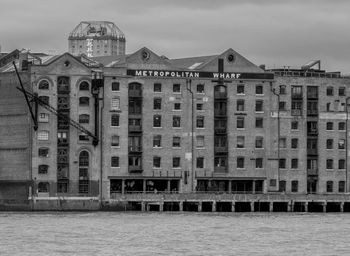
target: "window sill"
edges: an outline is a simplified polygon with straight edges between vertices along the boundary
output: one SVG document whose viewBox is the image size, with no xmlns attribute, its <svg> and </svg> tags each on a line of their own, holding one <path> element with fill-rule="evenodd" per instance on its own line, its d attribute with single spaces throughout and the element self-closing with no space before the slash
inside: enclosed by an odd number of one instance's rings
<svg viewBox="0 0 350 256">
<path fill-rule="evenodd" d="M 120 169 L 120 166 L 116 167 L 115 166 L 111 166 L 111 168 L 116 168 Z"/>
<path fill-rule="evenodd" d="M 181 147 L 172 147 L 172 149 L 181 149 Z"/>
<path fill-rule="evenodd" d="M 164 147 L 159 147 L 155 146 L 157 147 L 151 147 L 154 149 L 162 149 Z"/>
<path fill-rule="evenodd" d="M 164 128 L 162 127 L 154 127 L 152 128 L 159 129 Z"/>
<path fill-rule="evenodd" d="M 181 170 L 181 167 L 172 167 L 172 169 L 177 170 Z"/>
<path fill-rule="evenodd" d="M 181 112 L 183 110 L 181 109 L 174 109 L 171 111 L 177 112 Z"/>
<path fill-rule="evenodd" d="M 119 150 L 120 146 L 117 146 L 111 145 L 112 148 L 118 148 Z"/>
<path fill-rule="evenodd" d="M 172 127 L 172 129 L 182 129 L 182 127 Z"/>
</svg>

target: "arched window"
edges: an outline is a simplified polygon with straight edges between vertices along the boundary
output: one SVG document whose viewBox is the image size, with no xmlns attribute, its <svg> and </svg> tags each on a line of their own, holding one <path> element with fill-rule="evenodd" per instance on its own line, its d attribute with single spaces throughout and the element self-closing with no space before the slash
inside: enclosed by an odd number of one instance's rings
<svg viewBox="0 0 350 256">
<path fill-rule="evenodd" d="M 84 81 L 82 82 L 81 82 L 79 86 L 79 90 L 84 91 L 88 91 L 89 89 L 89 83 L 85 81 Z"/>
<path fill-rule="evenodd" d="M 39 82 L 38 89 L 44 90 L 48 90 L 49 88 L 49 82 L 46 80 L 42 80 Z"/>
<path fill-rule="evenodd" d="M 82 106 L 89 106 L 89 98 L 87 97 L 80 97 L 79 100 L 79 105 Z"/>
<path fill-rule="evenodd" d="M 82 151 L 81 153 L 80 151 L 79 158 L 79 166 L 89 166 L 89 153 L 86 151 Z"/>
<path fill-rule="evenodd" d="M 59 77 L 57 81 L 57 91 L 58 93 L 62 93 L 69 92 L 70 88 L 69 87 L 69 78 L 67 77 Z"/>
<path fill-rule="evenodd" d="M 48 193 L 49 191 L 49 183 L 47 182 L 39 182 L 38 187 L 38 192 L 41 193 Z"/>
<path fill-rule="evenodd" d="M 89 115 L 87 114 L 83 114 L 79 115 L 79 123 L 89 123 Z"/>
</svg>

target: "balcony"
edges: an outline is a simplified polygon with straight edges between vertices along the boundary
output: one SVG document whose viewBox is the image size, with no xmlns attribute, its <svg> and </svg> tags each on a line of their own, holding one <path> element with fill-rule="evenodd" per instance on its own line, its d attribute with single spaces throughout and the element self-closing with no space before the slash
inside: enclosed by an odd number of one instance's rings
<svg viewBox="0 0 350 256">
<path fill-rule="evenodd" d="M 214 130 L 216 134 L 226 134 L 227 132 L 226 127 L 215 127 Z"/>
<path fill-rule="evenodd" d="M 57 93 L 60 94 L 68 94 L 70 93 L 69 86 L 60 86 L 60 84 L 57 88 Z"/>
<path fill-rule="evenodd" d="M 227 116 L 227 112 L 226 109 L 215 109 L 214 112 L 214 116 Z"/>
<path fill-rule="evenodd" d="M 217 99 L 227 100 L 227 92 L 225 92 L 215 91 L 214 94 L 214 98 Z"/>
<path fill-rule="evenodd" d="M 318 151 L 317 148 L 307 148 L 307 155 L 318 155 Z"/>
<path fill-rule="evenodd" d="M 129 166 L 128 169 L 129 173 L 133 173 L 135 174 L 139 173 L 138 174 L 143 172 L 143 170 L 141 166 Z"/>
<path fill-rule="evenodd" d="M 318 169 L 316 168 L 312 168 L 314 169 L 307 169 L 307 175 L 310 176 L 317 176 L 318 174 Z"/>
<path fill-rule="evenodd" d="M 228 147 L 226 146 L 221 147 L 223 146 L 214 146 L 214 152 L 217 153 L 227 153 L 228 151 Z"/>
<path fill-rule="evenodd" d="M 302 109 L 292 109 L 291 111 L 291 115 L 294 116 L 301 116 L 302 114 Z"/>
<path fill-rule="evenodd" d="M 142 132 L 142 126 L 140 125 L 129 125 L 129 132 Z"/>
<path fill-rule="evenodd" d="M 142 97 L 142 91 L 140 90 L 129 90 L 128 96 L 131 97 L 135 98 L 136 97 Z"/>
<path fill-rule="evenodd" d="M 129 152 L 132 153 L 141 153 L 142 151 L 142 146 L 129 146 Z"/>
<path fill-rule="evenodd" d="M 215 166 L 214 168 L 214 172 L 217 173 L 227 173 L 228 169 L 227 166 Z"/>
<path fill-rule="evenodd" d="M 311 129 L 313 130 L 308 129 L 307 132 L 307 136 L 317 136 L 318 134 L 318 130 L 316 129 Z"/>
<path fill-rule="evenodd" d="M 318 109 L 307 109 L 307 115 L 310 116 L 317 116 L 318 114 Z"/>
</svg>

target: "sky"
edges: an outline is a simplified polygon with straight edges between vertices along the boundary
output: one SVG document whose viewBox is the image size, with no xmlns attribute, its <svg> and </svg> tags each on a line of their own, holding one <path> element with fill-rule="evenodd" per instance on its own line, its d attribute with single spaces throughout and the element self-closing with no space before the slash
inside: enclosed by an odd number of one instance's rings
<svg viewBox="0 0 350 256">
<path fill-rule="evenodd" d="M 344 0 L 56 0 L 0 0 L 0 44 L 3 52 L 24 48 L 36 52 L 62 53 L 68 51 L 68 35 L 80 21 L 93 20 L 102 20 L 114 22 L 124 33 L 127 41 L 127 53 L 131 53 L 145 46 L 159 55 L 175 58 L 220 54 L 230 47 L 257 65 L 264 64 L 269 68 L 288 66 L 292 68 L 299 68 L 311 60 L 321 60 L 321 68 L 330 71 L 340 71 L 345 74 L 350 74 L 350 0 Z"/>
</svg>

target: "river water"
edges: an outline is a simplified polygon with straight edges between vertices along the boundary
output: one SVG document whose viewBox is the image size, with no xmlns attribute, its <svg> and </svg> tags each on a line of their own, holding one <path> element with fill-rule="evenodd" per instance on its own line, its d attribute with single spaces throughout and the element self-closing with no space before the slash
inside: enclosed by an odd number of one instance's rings
<svg viewBox="0 0 350 256">
<path fill-rule="evenodd" d="M 29 213 L 0 212 L 0 255 L 92 255 L 243 255 L 350 255 L 350 215 L 339 213 L 335 214 L 287 213 L 183 213 L 93 212 L 85 213 L 57 212 Z"/>
</svg>

